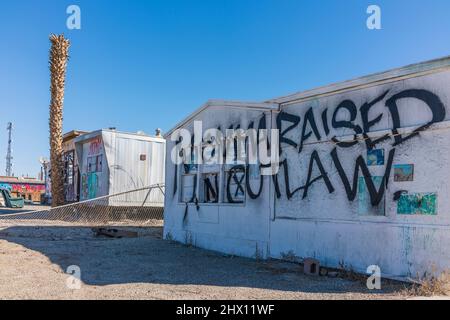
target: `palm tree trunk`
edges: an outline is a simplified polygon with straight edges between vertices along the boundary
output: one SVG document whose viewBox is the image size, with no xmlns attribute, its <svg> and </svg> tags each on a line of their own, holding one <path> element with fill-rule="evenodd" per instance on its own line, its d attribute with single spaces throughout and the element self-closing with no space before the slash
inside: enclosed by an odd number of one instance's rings
<svg viewBox="0 0 450 320">
<path fill-rule="evenodd" d="M 70 44 L 69 40 L 65 39 L 63 35 L 56 35 L 52 34 L 50 37 L 51 45 L 49 62 L 51 75 L 51 84 L 50 88 L 51 94 L 49 127 L 50 129 L 50 147 L 51 169 L 51 182 L 52 206 L 64 205 L 64 170 L 62 140 L 63 110 L 65 79 L 68 56 L 68 51 Z"/>
</svg>

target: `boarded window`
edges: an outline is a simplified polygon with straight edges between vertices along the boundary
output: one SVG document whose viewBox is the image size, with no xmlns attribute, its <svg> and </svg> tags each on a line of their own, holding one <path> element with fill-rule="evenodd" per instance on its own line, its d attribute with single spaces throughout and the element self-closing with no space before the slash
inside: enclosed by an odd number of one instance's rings
<svg viewBox="0 0 450 320">
<path fill-rule="evenodd" d="M 98 155 L 96 156 L 92 156 L 87 158 L 87 172 L 90 173 L 97 172 L 101 172 L 103 167 L 103 155 Z"/>
<path fill-rule="evenodd" d="M 74 181 L 74 151 L 72 150 L 73 151 L 69 151 L 64 154 L 64 164 L 65 168 L 64 175 L 64 182 L 68 185 L 73 185 Z"/>
<path fill-rule="evenodd" d="M 202 187 L 201 202 L 206 203 L 217 203 L 219 200 L 219 175 L 218 171 L 213 173 L 204 173 L 203 172 L 201 181 L 202 183 Z"/>
<path fill-rule="evenodd" d="M 245 171 L 245 166 L 241 165 L 236 166 L 225 168 L 224 177 L 224 190 L 223 201 L 226 203 L 245 203 L 246 196 L 245 181 L 246 176 Z"/>
<path fill-rule="evenodd" d="M 359 215 L 378 216 L 385 216 L 385 195 L 380 203 L 376 206 L 372 206 L 371 202 L 371 198 L 365 181 L 364 177 L 359 177 L 358 182 L 358 211 Z M 383 177 L 379 176 L 373 176 L 372 179 L 373 183 L 378 191 L 382 187 Z"/>
<path fill-rule="evenodd" d="M 197 175 L 193 174 L 183 174 L 181 177 L 181 196 L 180 201 L 185 203 L 194 202 L 195 200 L 195 194 Z"/>
</svg>

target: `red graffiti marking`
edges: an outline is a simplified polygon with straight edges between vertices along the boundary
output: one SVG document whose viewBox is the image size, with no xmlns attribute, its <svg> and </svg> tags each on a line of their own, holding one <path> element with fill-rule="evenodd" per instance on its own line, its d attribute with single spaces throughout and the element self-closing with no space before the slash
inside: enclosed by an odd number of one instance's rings
<svg viewBox="0 0 450 320">
<path fill-rule="evenodd" d="M 23 191 L 30 192 L 41 192 L 45 191 L 45 186 L 43 185 L 24 184 L 23 184 L 11 184 L 12 190 L 14 192 L 25 192 Z"/>
<path fill-rule="evenodd" d="M 92 155 L 99 154 L 101 150 L 102 145 L 102 141 L 101 137 L 96 137 L 90 142 L 89 149 L 89 153 L 87 154 Z"/>
</svg>

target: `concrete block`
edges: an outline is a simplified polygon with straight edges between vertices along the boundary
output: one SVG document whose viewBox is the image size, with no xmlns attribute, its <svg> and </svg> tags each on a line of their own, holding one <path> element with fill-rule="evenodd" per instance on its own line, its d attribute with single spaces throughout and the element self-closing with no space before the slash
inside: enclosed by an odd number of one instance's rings
<svg viewBox="0 0 450 320">
<path fill-rule="evenodd" d="M 308 275 L 313 275 L 317 276 L 319 275 L 320 267 L 320 263 L 317 259 L 311 258 L 305 258 L 304 261 L 304 273 Z"/>
</svg>

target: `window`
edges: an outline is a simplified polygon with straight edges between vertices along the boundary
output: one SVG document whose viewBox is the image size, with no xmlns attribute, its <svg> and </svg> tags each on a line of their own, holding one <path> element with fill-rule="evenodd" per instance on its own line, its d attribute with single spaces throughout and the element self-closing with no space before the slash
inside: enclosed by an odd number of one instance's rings
<svg viewBox="0 0 450 320">
<path fill-rule="evenodd" d="M 224 184 L 224 188 L 223 202 L 228 203 L 236 203 L 238 204 L 245 203 L 246 196 L 245 181 L 246 176 L 245 169 L 245 165 L 237 165 L 229 167 L 225 167 L 224 178 L 223 180 Z"/>
<path fill-rule="evenodd" d="M 371 205 L 371 197 L 366 184 L 364 177 L 359 177 L 358 182 L 358 215 L 379 216 L 385 216 L 385 195 L 383 195 L 382 201 L 376 206 Z M 373 185 L 379 190 L 383 181 L 383 176 L 374 176 L 371 177 Z"/>
<path fill-rule="evenodd" d="M 96 161 L 96 157 L 88 157 L 87 160 L 87 171 L 88 173 L 95 172 Z"/>
<path fill-rule="evenodd" d="M 73 185 L 74 181 L 74 151 L 72 150 L 73 151 L 69 151 L 64 154 L 64 164 L 65 168 L 64 177 L 64 182 L 68 185 Z"/>
<path fill-rule="evenodd" d="M 246 165 L 241 164 L 221 165 L 213 165 L 181 164 L 179 167 L 179 203 L 196 203 L 215 204 L 219 203 L 234 204 L 244 204 L 246 201 Z M 254 165 L 250 165 L 249 174 L 249 179 L 254 180 L 260 178 L 259 164 Z"/>
<path fill-rule="evenodd" d="M 201 202 L 206 203 L 218 203 L 219 201 L 219 174 L 218 172 L 214 172 L 212 173 L 204 173 L 203 172 L 201 181 L 202 185 L 201 184 L 202 187 Z"/>
<path fill-rule="evenodd" d="M 100 172 L 102 171 L 102 167 L 103 155 L 99 155 L 95 156 L 91 156 L 87 158 L 87 172 L 90 173 L 96 172 Z"/>
<path fill-rule="evenodd" d="M 197 195 L 196 197 L 197 183 L 197 175 L 198 165 L 183 164 L 179 167 L 181 167 L 181 190 L 180 201 L 184 203 L 191 203 L 196 201 Z"/>
<path fill-rule="evenodd" d="M 195 201 L 196 185 L 197 175 L 195 174 L 183 174 L 181 177 L 181 197 L 180 201 L 184 203 L 190 203 Z"/>
<path fill-rule="evenodd" d="M 102 167 L 103 155 L 97 155 L 96 158 L 96 172 L 100 172 L 102 171 Z"/>
</svg>

